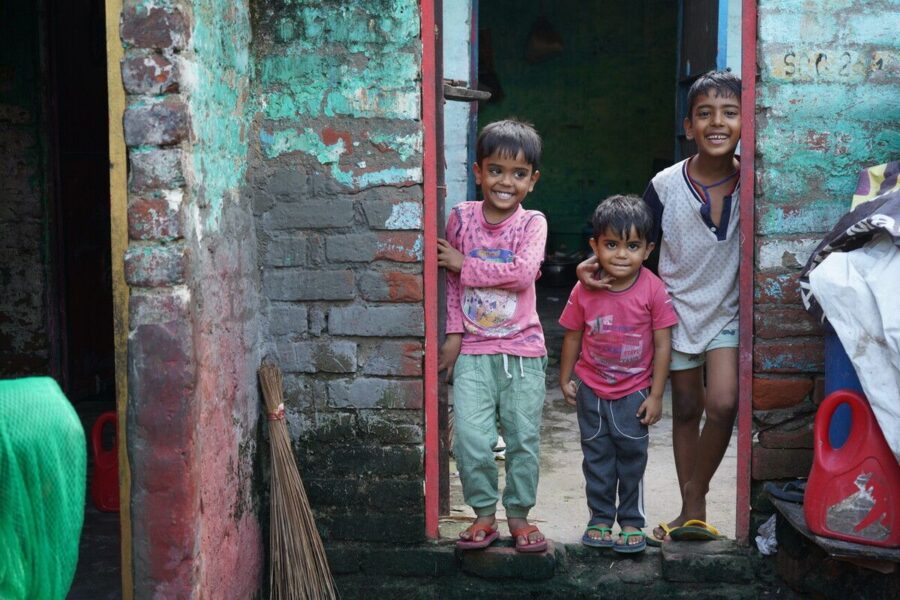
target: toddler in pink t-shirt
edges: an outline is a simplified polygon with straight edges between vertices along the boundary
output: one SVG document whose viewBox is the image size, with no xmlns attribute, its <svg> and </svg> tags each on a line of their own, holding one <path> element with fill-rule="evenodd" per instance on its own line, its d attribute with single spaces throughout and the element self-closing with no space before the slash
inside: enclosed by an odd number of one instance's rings
<svg viewBox="0 0 900 600">
<path fill-rule="evenodd" d="M 671 328 L 678 320 L 662 281 L 642 265 L 652 250 L 653 217 L 644 202 L 636 196 L 613 196 L 600 203 L 593 216 L 593 234 L 590 245 L 601 267 L 600 276 L 606 290 L 591 290 L 577 282 L 559 320 L 566 329 L 560 361 L 560 385 L 567 403 L 576 406 L 584 458 L 583 465 L 590 519 L 581 542 L 587 546 L 608 547 L 623 553 L 641 552 L 646 546 L 643 495 L 643 480 L 649 442 L 648 426 L 659 421 L 671 350 Z M 617 541 L 612 538 L 612 526 L 616 521 L 622 530 Z M 571 380 L 573 371 L 581 381 L 580 386 Z"/>
</svg>

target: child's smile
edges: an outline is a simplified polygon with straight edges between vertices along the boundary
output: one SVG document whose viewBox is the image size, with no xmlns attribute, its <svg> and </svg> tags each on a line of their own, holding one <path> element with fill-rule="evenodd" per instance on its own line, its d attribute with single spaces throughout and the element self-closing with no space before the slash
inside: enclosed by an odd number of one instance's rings
<svg viewBox="0 0 900 600">
<path fill-rule="evenodd" d="M 728 156 L 734 151 L 740 138 L 741 128 L 741 119 L 740 98 L 733 96 L 728 96 L 712 91 L 712 95 L 708 94 L 701 94 L 696 98 L 689 117 L 684 120 L 684 127 L 687 138 L 695 141 L 701 154 L 709 156 Z"/>
<path fill-rule="evenodd" d="M 475 181 L 481 188 L 484 202 L 482 208 L 485 219 L 491 223 L 499 223 L 514 213 L 527 195 L 532 190 L 540 175 L 539 171 L 534 171 L 531 164 L 526 161 L 521 150 L 516 157 L 503 156 L 496 153 L 484 158 L 481 164 L 474 164 Z"/>
<path fill-rule="evenodd" d="M 610 288 L 614 291 L 619 291 L 627 288 L 634 282 L 643 262 L 649 255 L 654 245 L 639 237 L 633 226 L 626 239 L 620 234 L 609 229 L 589 241 L 592 248 L 604 273 L 615 278 Z"/>
</svg>

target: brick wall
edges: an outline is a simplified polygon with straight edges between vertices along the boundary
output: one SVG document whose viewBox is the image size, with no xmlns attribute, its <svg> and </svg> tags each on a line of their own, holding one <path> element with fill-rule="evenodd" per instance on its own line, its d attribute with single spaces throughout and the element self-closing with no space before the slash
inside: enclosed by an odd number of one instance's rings
<svg viewBox="0 0 900 600">
<path fill-rule="evenodd" d="M 50 373 L 51 367 L 47 306 L 48 287 L 49 217 L 46 212 L 44 173 L 45 144 L 42 134 L 42 105 L 39 89 L 41 75 L 38 9 L 31 2 L 4 6 L 0 23 L 0 34 L 5 41 L 0 57 L 0 292 L 0 379 Z"/>
<path fill-rule="evenodd" d="M 757 134 L 755 322 L 753 403 L 755 423 L 761 432 L 753 448 L 752 477 L 758 481 L 808 475 L 811 464 L 812 422 L 815 401 L 821 400 L 824 351 L 821 330 L 804 312 L 797 292 L 797 275 L 815 245 L 848 209 L 859 169 L 897 158 L 900 142 L 896 124 L 900 118 L 900 106 L 896 101 L 900 59 L 900 44 L 894 26 L 900 16 L 896 5 L 872 0 L 825 0 L 813 4 L 781 0 L 766 0 L 759 2 Z"/>
<path fill-rule="evenodd" d="M 263 558 L 254 470 L 259 409 L 255 372 L 259 362 L 258 297 L 254 233 L 249 197 L 242 192 L 248 143 L 246 124 L 250 115 L 249 9 L 245 3 L 205 0 L 148 4 L 130 0 L 124 3 L 120 32 L 126 50 L 121 70 L 128 100 L 124 121 L 129 157 L 128 212 L 130 242 L 125 258 L 126 281 L 130 285 L 128 442 L 132 471 L 133 564 L 136 596 L 218 597 L 251 598 L 260 588 Z"/>
<path fill-rule="evenodd" d="M 285 372 L 287 414 L 297 445 L 301 473 L 317 515 L 317 523 L 325 538 L 410 541 L 424 538 L 423 480 L 422 343 L 423 329 L 422 140 L 419 80 L 420 57 L 419 6 L 415 0 L 380 0 L 372 3 L 338 1 L 285 3 L 268 0 L 257 3 L 254 39 L 260 112 L 254 125 L 249 176 L 252 189 L 266 319 L 264 334 Z"/>
</svg>

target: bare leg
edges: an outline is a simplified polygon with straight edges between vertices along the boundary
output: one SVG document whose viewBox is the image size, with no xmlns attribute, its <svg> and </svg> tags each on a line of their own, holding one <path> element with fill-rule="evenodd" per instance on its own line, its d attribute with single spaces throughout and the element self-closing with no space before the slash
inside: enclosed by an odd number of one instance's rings
<svg viewBox="0 0 900 600">
<path fill-rule="evenodd" d="M 703 383 L 702 366 L 690 369 L 671 372 L 673 412 L 673 450 L 679 489 L 684 504 L 684 486 L 691 480 L 694 465 L 697 459 L 700 434 L 699 424 L 702 416 L 705 397 Z M 683 505 L 681 514 L 667 524 L 670 528 L 679 526 L 689 519 L 685 514 Z M 656 527 L 652 534 L 658 539 L 664 539 L 666 535 L 662 528 Z"/>
<path fill-rule="evenodd" d="M 706 520 L 705 500 L 710 482 L 726 451 L 731 437 L 737 412 L 738 386 L 737 360 L 738 352 L 736 348 L 720 348 L 707 352 L 707 391 L 705 401 L 706 420 L 700 436 L 691 475 L 682 488 L 683 505 L 682 515 L 688 519 Z"/>
</svg>

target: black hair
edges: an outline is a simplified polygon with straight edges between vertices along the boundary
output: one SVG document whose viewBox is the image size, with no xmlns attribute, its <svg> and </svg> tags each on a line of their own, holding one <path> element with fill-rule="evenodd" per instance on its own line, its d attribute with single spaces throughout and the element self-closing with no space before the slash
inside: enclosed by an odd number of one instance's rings
<svg viewBox="0 0 900 600">
<path fill-rule="evenodd" d="M 740 103 L 741 95 L 741 79 L 728 69 L 723 71 L 710 71 L 702 75 L 697 79 L 693 83 L 689 89 L 687 99 L 687 118 L 691 119 L 694 102 L 698 96 L 706 94 L 707 96 L 711 90 L 715 90 L 717 95 L 725 97 L 736 97 Z"/>
<path fill-rule="evenodd" d="M 542 140 L 532 124 L 513 118 L 488 123 L 481 131 L 478 137 L 476 147 L 476 163 L 481 164 L 483 159 L 495 154 L 504 157 L 515 158 L 521 151 L 526 162 L 531 165 L 534 171 L 538 171 L 542 150 Z"/>
<path fill-rule="evenodd" d="M 597 238 L 608 230 L 619 234 L 623 239 L 627 239 L 633 227 L 639 239 L 650 242 L 654 229 L 654 219 L 648 206 L 640 197 L 633 195 L 613 195 L 602 201 L 595 210 L 592 217 L 593 237 Z"/>
</svg>

